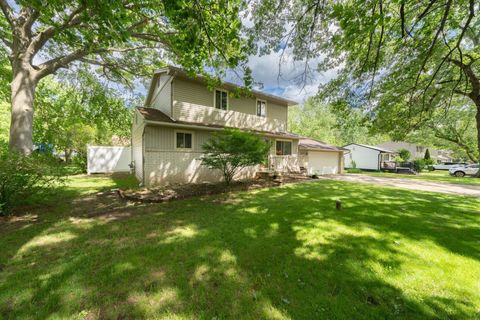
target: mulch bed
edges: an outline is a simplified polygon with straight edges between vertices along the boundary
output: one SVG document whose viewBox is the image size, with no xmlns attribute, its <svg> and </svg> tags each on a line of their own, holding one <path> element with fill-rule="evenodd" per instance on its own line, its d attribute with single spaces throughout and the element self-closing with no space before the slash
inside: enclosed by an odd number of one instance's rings
<svg viewBox="0 0 480 320">
<path fill-rule="evenodd" d="M 232 182 L 228 187 L 224 182 L 214 183 L 182 184 L 169 186 L 137 190 L 118 190 L 119 196 L 123 199 L 136 202 L 155 203 L 184 199 L 192 197 L 234 192 L 252 190 L 270 187 L 277 187 L 284 184 L 296 183 L 313 180 L 310 176 L 300 175 L 292 175 L 284 176 L 278 179 L 264 178 L 259 178 L 254 180 L 238 181 Z"/>
</svg>

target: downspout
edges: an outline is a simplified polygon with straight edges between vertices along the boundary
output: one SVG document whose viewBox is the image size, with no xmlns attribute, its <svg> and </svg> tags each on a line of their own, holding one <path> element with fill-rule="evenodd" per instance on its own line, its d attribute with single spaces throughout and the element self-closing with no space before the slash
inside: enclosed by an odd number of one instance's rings
<svg viewBox="0 0 480 320">
<path fill-rule="evenodd" d="M 377 165 L 378 167 L 378 171 L 381 171 L 380 165 L 381 159 L 380 161 L 381 155 L 383 153 L 379 152 L 378 157 Z"/>
<path fill-rule="evenodd" d="M 146 125 L 143 126 L 142 135 L 142 185 L 145 186 L 145 142 L 144 138 Z"/>
</svg>

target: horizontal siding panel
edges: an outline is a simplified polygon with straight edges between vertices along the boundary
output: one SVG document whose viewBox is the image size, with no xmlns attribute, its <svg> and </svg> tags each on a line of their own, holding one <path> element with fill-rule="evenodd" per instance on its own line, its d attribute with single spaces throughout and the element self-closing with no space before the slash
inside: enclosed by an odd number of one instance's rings
<svg viewBox="0 0 480 320">
<path fill-rule="evenodd" d="M 179 120 L 207 124 L 214 124 L 249 129 L 279 132 L 285 132 L 287 128 L 287 107 L 267 101 L 267 117 L 264 118 L 256 116 L 256 97 L 229 97 L 229 111 L 219 110 L 214 108 L 214 94 L 203 84 L 191 81 L 180 79 L 175 79 L 173 91 L 173 117 Z"/>
</svg>

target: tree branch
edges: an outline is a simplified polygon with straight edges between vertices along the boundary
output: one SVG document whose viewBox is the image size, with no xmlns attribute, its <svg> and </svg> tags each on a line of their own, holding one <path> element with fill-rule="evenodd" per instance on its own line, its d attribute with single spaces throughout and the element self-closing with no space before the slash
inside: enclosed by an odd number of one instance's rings
<svg viewBox="0 0 480 320">
<path fill-rule="evenodd" d="M 37 33 L 33 38 L 29 45 L 28 49 L 31 53 L 33 55 L 39 51 L 45 44 L 48 40 L 54 37 L 57 33 L 77 25 L 81 22 L 81 15 L 86 9 L 86 5 L 82 5 L 77 8 L 73 10 L 63 22 L 60 26 L 51 26 L 42 31 Z"/>
<path fill-rule="evenodd" d="M 431 44 L 423 61 L 416 78 L 415 85 L 416 86 L 428 60 L 432 53 L 438 38 L 440 34 L 443 30 L 445 26 L 451 6 L 452 0 L 448 0 L 446 4 L 446 9 L 445 7 L 444 13 L 440 22 L 440 25 L 436 32 Z"/>
<path fill-rule="evenodd" d="M 380 55 L 380 51 L 383 40 L 384 32 L 383 9 L 383 4 L 382 0 L 380 0 L 379 3 L 379 10 L 382 21 L 381 22 L 381 29 L 379 41 L 377 47 L 373 73 L 372 78 L 369 95 L 368 99 L 370 100 L 372 95 L 375 77 L 377 70 L 379 57 Z"/>
<path fill-rule="evenodd" d="M 12 28 L 12 30 L 15 26 L 16 18 L 14 13 L 12 9 L 6 0 L 0 0 L 0 6 L 3 13 L 8 22 Z"/>
<path fill-rule="evenodd" d="M 60 68 L 65 67 L 72 62 L 84 57 L 90 54 L 95 53 L 99 53 L 99 50 L 91 51 L 83 48 L 78 50 L 77 50 L 65 55 L 51 59 L 41 64 L 37 67 L 38 71 L 37 75 L 38 79 L 40 79 L 46 76 L 55 72 Z"/>
</svg>

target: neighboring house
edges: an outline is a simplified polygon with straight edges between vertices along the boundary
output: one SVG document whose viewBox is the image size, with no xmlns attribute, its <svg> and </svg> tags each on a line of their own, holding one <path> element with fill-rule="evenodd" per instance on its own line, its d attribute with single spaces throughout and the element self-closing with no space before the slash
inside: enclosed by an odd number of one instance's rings
<svg viewBox="0 0 480 320">
<path fill-rule="evenodd" d="M 353 160 L 355 163 L 357 168 L 367 170 L 378 170 L 390 168 L 393 164 L 396 153 L 390 150 L 374 146 L 359 144 L 352 143 L 342 147 L 345 149 L 348 149 L 350 152 L 344 155 L 345 168 L 353 168 Z"/>
<path fill-rule="evenodd" d="M 200 157 L 203 153 L 202 146 L 214 133 L 229 128 L 236 128 L 257 133 L 272 145 L 267 165 L 263 168 L 261 165 L 243 169 L 235 178 L 252 178 L 257 171 L 264 170 L 284 172 L 299 171 L 308 163 L 308 155 L 299 155 L 299 141 L 301 137 L 287 131 L 288 108 L 298 103 L 258 91 L 253 91 L 251 97 L 235 97 L 229 93 L 239 88 L 235 84 L 225 83 L 211 91 L 208 87 L 206 80 L 201 77 L 191 78 L 179 68 L 168 67 L 155 72 L 144 106 L 135 109 L 132 131 L 132 159 L 136 177 L 145 185 L 163 185 L 175 183 L 193 183 L 211 181 L 220 181 L 221 171 L 209 169 L 201 164 Z M 320 171 L 332 171 L 332 169 L 316 168 Z M 338 157 L 342 157 L 341 152 L 337 152 Z M 341 171 L 338 167 L 337 172 Z"/>
<path fill-rule="evenodd" d="M 453 151 L 443 150 L 438 150 L 431 148 L 412 143 L 405 142 L 401 141 L 389 141 L 377 145 L 377 147 L 388 149 L 397 152 L 401 149 L 405 149 L 409 151 L 412 157 L 408 160 L 423 159 L 425 155 L 426 150 L 428 149 L 430 154 L 431 159 L 437 162 L 450 162 L 453 160 L 452 155 Z"/>
</svg>

